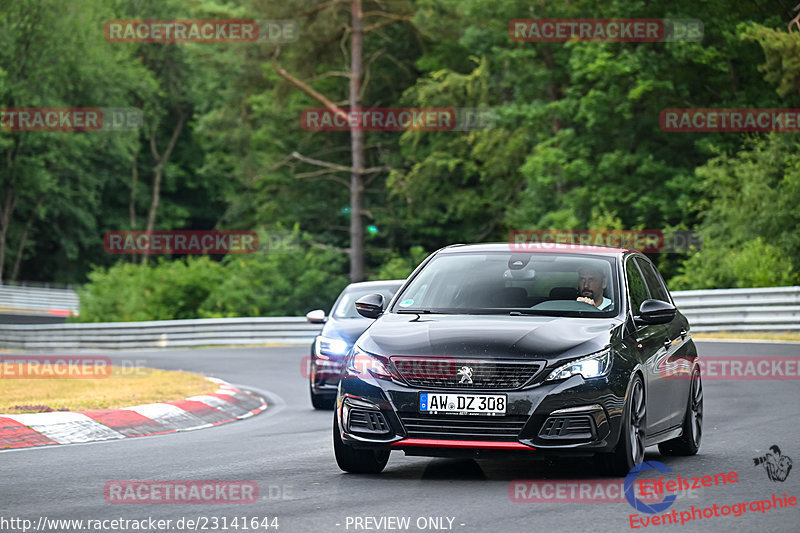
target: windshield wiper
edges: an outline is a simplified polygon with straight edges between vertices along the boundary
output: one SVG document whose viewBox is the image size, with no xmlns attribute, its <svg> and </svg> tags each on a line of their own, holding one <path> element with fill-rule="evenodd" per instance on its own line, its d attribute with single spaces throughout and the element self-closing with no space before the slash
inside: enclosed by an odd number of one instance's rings
<svg viewBox="0 0 800 533">
<path fill-rule="evenodd" d="M 417 310 L 409 309 L 402 309 L 395 311 L 399 314 L 445 314 L 443 313 L 442 313 L 426 309 Z"/>
<path fill-rule="evenodd" d="M 512 311 L 508 314 L 511 316 L 543 316 L 559 318 L 605 318 L 597 315 L 600 314 L 592 311 L 556 310 L 531 310 L 529 311 Z"/>
</svg>

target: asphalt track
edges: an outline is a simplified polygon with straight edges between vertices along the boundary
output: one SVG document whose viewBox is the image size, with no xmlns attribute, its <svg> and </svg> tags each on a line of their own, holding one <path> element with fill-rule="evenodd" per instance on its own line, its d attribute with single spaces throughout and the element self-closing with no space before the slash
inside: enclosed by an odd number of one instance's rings
<svg viewBox="0 0 800 533">
<path fill-rule="evenodd" d="M 395 451 L 382 475 L 373 476 L 343 474 L 334 462 L 331 438 L 332 413 L 312 410 L 301 366 L 306 347 L 265 347 L 261 348 L 133 351 L 112 353 L 115 363 L 139 364 L 166 369 L 184 369 L 214 376 L 263 395 L 270 405 L 267 411 L 250 419 L 205 430 L 109 442 L 0 451 L 0 531 L 21 531 L 2 519 L 23 518 L 38 524 L 38 519 L 172 519 L 173 527 L 154 531 L 183 531 L 173 526 L 178 519 L 278 517 L 279 533 L 304 532 L 376 531 L 354 527 L 354 517 L 410 517 L 410 527 L 399 531 L 437 531 L 433 528 L 417 528 L 430 517 L 450 517 L 453 532 L 539 532 L 632 531 L 628 516 L 636 512 L 627 502 L 599 503 L 513 502 L 508 494 L 511 481 L 522 479 L 599 479 L 591 464 L 581 459 L 555 464 L 531 461 L 430 459 L 409 457 Z M 656 448 L 649 448 L 646 459 L 661 461 L 683 477 L 737 471 L 738 483 L 702 489 L 675 502 L 671 508 L 680 511 L 717 504 L 721 506 L 770 498 L 773 493 L 800 496 L 800 466 L 796 466 L 784 483 L 769 481 L 763 466 L 754 466 L 752 458 L 763 455 L 773 443 L 780 446 L 784 454 L 800 462 L 800 381 L 705 381 L 705 432 L 699 456 L 684 458 L 661 457 Z M 259 483 L 260 499 L 256 504 L 108 504 L 102 495 L 105 482 L 116 480 L 251 480 Z M 646 531 L 726 531 L 797 532 L 800 528 L 800 506 L 762 512 L 749 510 L 739 517 L 713 517 L 678 525 L 651 525 Z M 800 356 L 800 344 L 698 342 L 700 355 L 767 356 Z M 228 522 L 228 531 L 245 531 L 241 523 L 233 529 Z M 102 531 L 130 531 L 108 527 Z M 72 531 L 50 527 L 47 531 Z"/>
</svg>

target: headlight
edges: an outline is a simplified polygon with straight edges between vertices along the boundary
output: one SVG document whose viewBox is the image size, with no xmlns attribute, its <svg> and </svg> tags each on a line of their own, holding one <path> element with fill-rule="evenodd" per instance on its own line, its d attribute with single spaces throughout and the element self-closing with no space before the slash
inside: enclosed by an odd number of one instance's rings
<svg viewBox="0 0 800 533">
<path fill-rule="evenodd" d="M 315 351 L 316 355 L 324 358 L 327 356 L 341 356 L 347 353 L 348 347 L 347 342 L 343 340 L 324 337 L 322 336 L 318 336 L 315 341 Z"/>
<path fill-rule="evenodd" d="M 606 348 L 604 350 L 561 366 L 552 371 L 545 380 L 565 379 L 575 375 L 581 374 L 585 379 L 600 377 L 608 373 L 611 366 L 611 348 Z"/>
<path fill-rule="evenodd" d="M 361 349 L 358 345 L 354 345 L 352 354 L 349 356 L 346 368 L 347 374 L 358 376 L 372 376 L 384 378 L 392 378 L 391 374 L 387 369 L 388 361 L 381 357 L 369 353 Z"/>
</svg>

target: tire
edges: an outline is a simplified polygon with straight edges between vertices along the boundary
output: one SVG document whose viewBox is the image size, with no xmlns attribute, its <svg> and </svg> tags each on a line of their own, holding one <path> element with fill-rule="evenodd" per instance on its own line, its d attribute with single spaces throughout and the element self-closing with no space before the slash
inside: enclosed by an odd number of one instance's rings
<svg viewBox="0 0 800 533">
<path fill-rule="evenodd" d="M 352 473 L 371 474 L 377 474 L 381 472 L 387 464 L 391 450 L 383 450 L 357 449 L 342 442 L 339 430 L 338 422 L 336 414 L 334 414 L 333 433 L 333 437 L 334 451 L 337 463 L 340 469 L 346 472 Z"/>
<path fill-rule="evenodd" d="M 610 453 L 604 453 L 596 455 L 596 462 L 603 473 L 614 476 L 626 476 L 635 465 L 642 463 L 644 459 L 646 419 L 646 401 L 643 381 L 637 373 L 632 381 L 629 395 L 625 402 L 621 429 L 619 439 L 614 451 Z"/>
<path fill-rule="evenodd" d="M 689 456 L 694 455 L 699 451 L 702 435 L 703 407 L 703 392 L 700 371 L 696 367 L 692 375 L 688 401 L 683 423 L 683 431 L 681 436 L 659 444 L 659 450 L 662 455 L 669 456 Z"/>
<path fill-rule="evenodd" d="M 333 409 L 336 400 L 336 396 L 327 396 L 315 393 L 313 390 L 311 383 L 310 382 L 309 388 L 312 406 L 318 410 L 329 410 Z"/>
</svg>

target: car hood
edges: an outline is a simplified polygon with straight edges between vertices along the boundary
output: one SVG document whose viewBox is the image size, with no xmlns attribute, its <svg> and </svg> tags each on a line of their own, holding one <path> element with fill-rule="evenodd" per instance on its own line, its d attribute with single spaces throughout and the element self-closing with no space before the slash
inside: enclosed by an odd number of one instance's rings
<svg viewBox="0 0 800 533">
<path fill-rule="evenodd" d="M 320 335 L 331 338 L 341 339 L 346 341 L 350 347 L 355 341 L 374 321 L 366 318 L 348 318 L 346 319 L 329 319 L 325 324 Z"/>
<path fill-rule="evenodd" d="M 531 316 L 449 315 L 387 314 L 378 319 L 370 328 L 359 343 L 360 347 L 369 352 L 384 355 L 404 355 L 470 357 L 552 359 L 588 354 L 602 349 L 612 341 L 615 329 L 621 327 L 622 321 L 616 318 L 574 318 Z"/>
</svg>

